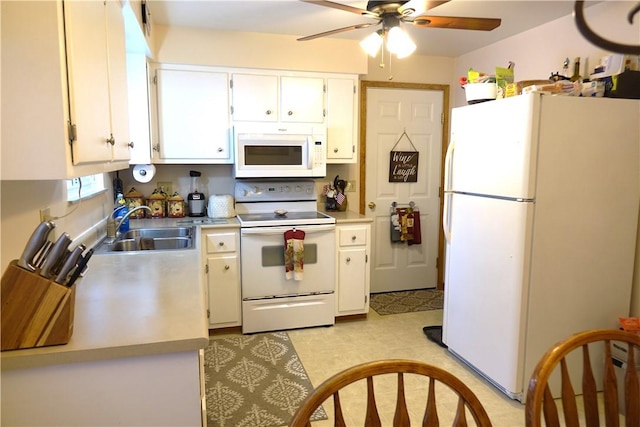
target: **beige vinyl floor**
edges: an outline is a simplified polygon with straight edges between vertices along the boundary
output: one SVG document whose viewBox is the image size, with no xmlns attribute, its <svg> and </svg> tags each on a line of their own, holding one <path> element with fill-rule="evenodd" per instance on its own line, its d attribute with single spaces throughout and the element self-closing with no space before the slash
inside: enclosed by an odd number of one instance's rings
<svg viewBox="0 0 640 427">
<path fill-rule="evenodd" d="M 442 367 L 457 376 L 476 394 L 484 406 L 494 426 L 499 427 L 524 426 L 524 405 L 509 398 L 457 359 L 445 349 L 428 340 L 421 329 L 425 326 L 442 324 L 442 310 L 381 316 L 371 309 L 366 319 L 339 321 L 332 327 L 309 328 L 287 331 L 314 387 L 332 375 L 348 367 L 368 361 L 392 358 L 410 359 L 422 361 Z M 352 386 L 350 390 L 340 395 L 348 426 L 363 426 L 366 389 Z M 377 402 L 382 416 L 382 426 L 390 426 L 395 405 L 396 381 L 395 377 L 383 378 L 376 388 L 376 394 L 382 393 Z M 413 425 L 421 425 L 420 421 L 426 402 L 426 384 L 406 380 L 407 400 Z M 451 425 L 456 400 L 451 396 L 442 395 L 438 402 L 441 425 Z M 333 410 L 331 403 L 323 406 L 329 415 L 329 420 L 314 422 L 313 426 L 333 426 L 332 418 Z M 467 419 L 470 425 L 475 425 L 469 415 Z M 435 396 L 440 396 L 438 389 Z"/>
</svg>

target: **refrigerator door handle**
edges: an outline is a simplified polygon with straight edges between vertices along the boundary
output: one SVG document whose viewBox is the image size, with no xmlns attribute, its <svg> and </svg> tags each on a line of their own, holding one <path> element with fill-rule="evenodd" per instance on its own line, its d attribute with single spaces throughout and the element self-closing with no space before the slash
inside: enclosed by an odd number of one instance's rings
<svg viewBox="0 0 640 427">
<path fill-rule="evenodd" d="M 445 163 L 444 168 L 445 166 L 444 177 L 444 191 L 451 191 L 452 187 L 452 176 L 453 158 L 455 146 L 455 140 L 452 138 L 447 148 L 445 159 Z"/>
<path fill-rule="evenodd" d="M 452 193 L 444 193 L 443 220 L 443 229 L 444 235 L 446 242 L 451 242 L 451 237 L 450 216 L 451 214 L 450 209 L 451 199 L 453 195 Z"/>
</svg>

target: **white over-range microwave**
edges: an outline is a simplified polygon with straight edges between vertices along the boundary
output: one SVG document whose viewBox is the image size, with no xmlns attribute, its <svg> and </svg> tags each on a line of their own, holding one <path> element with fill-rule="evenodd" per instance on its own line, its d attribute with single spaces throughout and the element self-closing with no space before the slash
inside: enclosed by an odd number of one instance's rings
<svg viewBox="0 0 640 427">
<path fill-rule="evenodd" d="M 291 125 L 293 126 L 262 126 L 234 127 L 235 155 L 235 177 L 240 178 L 276 178 L 299 177 L 326 177 L 326 133 L 324 128 L 319 127 Z"/>
</svg>

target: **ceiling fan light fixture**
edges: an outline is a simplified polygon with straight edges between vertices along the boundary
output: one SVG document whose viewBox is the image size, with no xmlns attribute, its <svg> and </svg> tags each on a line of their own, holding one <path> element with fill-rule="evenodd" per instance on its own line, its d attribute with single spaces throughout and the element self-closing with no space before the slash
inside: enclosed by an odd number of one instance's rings
<svg viewBox="0 0 640 427">
<path fill-rule="evenodd" d="M 388 31 L 387 38 L 387 49 L 399 58 L 403 58 L 412 54 L 416 48 L 415 44 L 406 32 L 403 31 L 399 26 L 395 26 Z"/>
<path fill-rule="evenodd" d="M 360 45 L 365 52 L 372 57 L 376 57 L 379 50 L 383 42 L 383 38 L 381 34 L 382 29 L 371 34 L 361 41 Z"/>
</svg>

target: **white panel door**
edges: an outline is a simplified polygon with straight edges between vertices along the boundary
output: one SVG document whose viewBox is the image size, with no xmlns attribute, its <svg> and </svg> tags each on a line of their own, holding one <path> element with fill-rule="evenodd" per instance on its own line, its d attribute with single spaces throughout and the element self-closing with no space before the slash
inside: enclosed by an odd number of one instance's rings
<svg viewBox="0 0 640 427">
<path fill-rule="evenodd" d="M 435 288 L 437 284 L 438 239 L 440 222 L 439 207 L 440 164 L 441 156 L 443 97 L 440 91 L 378 88 L 367 88 L 366 149 L 366 215 L 374 219 L 372 230 L 373 241 L 372 252 L 371 293 L 411 289 Z M 406 206 L 412 200 L 420 212 L 421 244 L 391 243 L 391 204 L 395 202 Z M 388 179 L 390 151 L 411 151 L 415 148 L 419 153 L 418 175 L 416 183 L 390 183 Z M 405 130 L 413 146 L 404 138 L 396 145 Z"/>
</svg>

